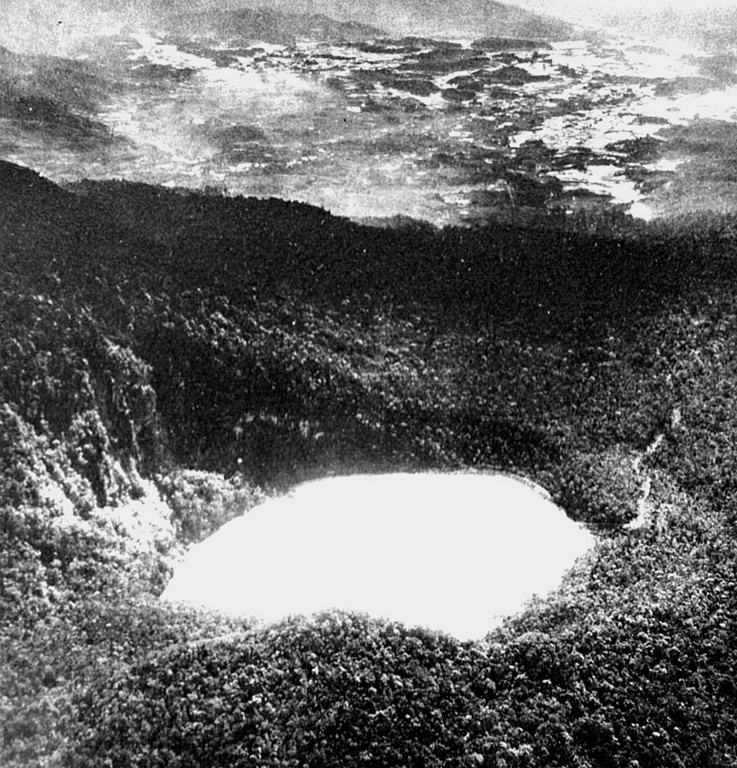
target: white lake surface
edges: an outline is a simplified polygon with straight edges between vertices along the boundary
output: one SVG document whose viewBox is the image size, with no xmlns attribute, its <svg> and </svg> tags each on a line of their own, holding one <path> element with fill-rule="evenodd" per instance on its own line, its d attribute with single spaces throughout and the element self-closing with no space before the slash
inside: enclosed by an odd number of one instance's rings
<svg viewBox="0 0 737 768">
<path fill-rule="evenodd" d="M 189 552 L 161 598 L 274 622 L 290 615 L 306 615 L 335 607 L 445 632 L 461 640 L 480 639 L 506 616 L 517 613 L 534 594 L 543 595 L 558 586 L 566 570 L 593 545 L 593 535 L 568 518 L 540 489 L 509 476 L 476 474 L 393 474 L 376 476 L 364 475 L 326 479 L 301 485 L 287 496 L 270 500 L 227 524 Z"/>
</svg>

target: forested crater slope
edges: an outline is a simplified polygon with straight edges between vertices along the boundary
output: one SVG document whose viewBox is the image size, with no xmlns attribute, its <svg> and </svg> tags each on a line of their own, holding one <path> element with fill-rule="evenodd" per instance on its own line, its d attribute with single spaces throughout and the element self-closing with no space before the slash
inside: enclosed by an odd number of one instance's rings
<svg viewBox="0 0 737 768">
<path fill-rule="evenodd" d="M 59 187 L 26 169 L 0 164 L 0 651 L 0 753 L 3 765 L 247 765 L 730 766 L 736 761 L 734 539 L 735 464 L 735 221 L 727 216 L 637 225 L 625 216 L 543 216 L 523 226 L 436 229 L 410 220 L 381 230 L 334 217 L 321 209 L 274 199 L 233 198 L 122 182 L 85 182 Z M 571 516 L 598 531 L 599 545 L 554 595 L 474 644 L 360 615 L 328 613 L 312 621 L 294 618 L 266 629 L 223 617 L 165 607 L 156 601 L 181 550 L 273 492 L 331 473 L 429 470 L 505 470 L 542 483 Z"/>
</svg>

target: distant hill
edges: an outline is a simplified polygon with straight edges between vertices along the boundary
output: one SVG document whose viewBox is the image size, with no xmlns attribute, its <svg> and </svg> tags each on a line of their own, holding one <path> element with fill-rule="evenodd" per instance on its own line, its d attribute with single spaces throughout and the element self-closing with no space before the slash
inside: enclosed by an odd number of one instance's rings
<svg viewBox="0 0 737 768">
<path fill-rule="evenodd" d="M 79 39 L 126 23 L 134 28 L 176 24 L 182 32 L 209 35 L 242 35 L 249 32 L 266 42 L 282 42 L 293 37 L 306 37 L 327 42 L 353 41 L 377 36 L 376 26 L 393 36 L 412 34 L 443 36 L 488 36 L 533 38 L 557 40 L 580 36 L 581 30 L 565 21 L 494 1 L 464 0 L 448 3 L 437 0 L 378 0 L 374 3 L 363 3 L 358 0 L 177 0 L 98 0 L 92 8 L 86 0 L 60 0 L 52 6 L 42 0 L 4 0 L 0 5 L 0 43 L 16 50 L 65 54 Z"/>
<path fill-rule="evenodd" d="M 385 35 L 381 29 L 370 25 L 348 20 L 338 21 L 322 13 L 291 13 L 271 8 L 222 9 L 170 12 L 161 20 L 167 31 L 178 34 L 211 36 L 223 39 L 244 39 L 276 44 L 289 44 L 298 39 L 310 39 L 322 42 L 351 42 L 370 39 Z"/>
<path fill-rule="evenodd" d="M 396 36 L 418 34 L 442 37 L 467 36 L 487 36 L 549 40 L 563 40 L 582 36 L 583 29 L 553 16 L 539 14 L 501 2 L 477 0 L 459 0 L 451 4 L 440 0 L 381 0 L 370 4 L 360 3 L 356 0 L 278 0 L 263 7 L 259 1 L 237 3 L 232 1 L 205 6 L 201 3 L 185 10 L 176 2 L 161 6 L 165 23 L 178 25 L 177 32 L 189 34 L 244 36 L 258 37 L 265 42 L 284 42 L 293 37 L 305 37 L 329 42 L 352 41 L 384 35 Z"/>
<path fill-rule="evenodd" d="M 482 2 L 478 0 L 461 0 L 452 4 L 438 0 L 414 0 L 410 5 L 412 13 L 418 20 L 437 25 L 436 32 L 441 32 L 445 26 L 450 31 L 454 26 L 480 33 L 502 37 L 518 37 L 551 40 L 569 39 L 576 36 L 576 29 L 573 25 L 551 16 L 541 15 L 518 7 L 496 2 Z"/>
<path fill-rule="evenodd" d="M 479 0 L 460 0 L 450 3 L 439 0 L 382 0 L 369 4 L 361 3 L 356 0 L 278 0 L 269 7 L 297 9 L 306 13 L 326 13 L 333 17 L 344 21 L 349 19 L 385 28 L 391 35 L 418 34 L 449 37 L 470 35 L 474 37 L 487 36 L 529 38 L 547 40 L 561 40 L 581 36 L 583 29 L 557 18 L 540 14 L 500 2 Z"/>
<path fill-rule="evenodd" d="M 94 147 L 106 143 L 110 139 L 108 130 L 95 116 L 96 105 L 116 88 L 113 77 L 99 66 L 89 61 L 80 61 L 54 56 L 13 52 L 0 46 L 0 119 L 5 121 L 5 148 L 12 148 L 18 131 L 25 136 L 35 136 L 38 140 L 53 142 L 54 146 Z"/>
</svg>

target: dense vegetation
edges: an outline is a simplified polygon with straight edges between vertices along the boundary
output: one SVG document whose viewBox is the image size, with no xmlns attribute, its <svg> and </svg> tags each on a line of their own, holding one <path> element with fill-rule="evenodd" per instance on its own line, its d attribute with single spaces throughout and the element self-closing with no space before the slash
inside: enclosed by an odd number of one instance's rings
<svg viewBox="0 0 737 768">
<path fill-rule="evenodd" d="M 726 218 L 637 225 L 625 217 L 538 218 L 525 224 L 439 230 L 410 222 L 392 230 L 359 226 L 306 205 L 220 197 L 119 182 L 83 183 L 62 189 L 27 170 L 5 163 L 0 168 L 0 756 L 3 766 L 266 766 L 730 766 L 737 758 L 734 555 L 737 379 L 734 221 Z M 555 595 L 475 644 L 356 615 L 327 614 L 314 621 L 294 619 L 268 629 L 156 603 L 177 553 L 268 493 L 326 473 L 395 469 L 505 469 L 539 480 L 575 516 L 599 530 L 600 545 Z M 627 530 L 648 488 L 647 525 Z"/>
</svg>

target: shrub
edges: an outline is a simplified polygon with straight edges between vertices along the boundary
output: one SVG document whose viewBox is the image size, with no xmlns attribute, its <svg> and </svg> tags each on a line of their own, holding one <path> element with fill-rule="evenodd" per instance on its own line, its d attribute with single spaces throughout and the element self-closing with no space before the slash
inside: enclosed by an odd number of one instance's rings
<svg viewBox="0 0 737 768">
<path fill-rule="evenodd" d="M 178 539 L 184 543 L 195 543 L 203 540 L 228 521 L 246 512 L 254 506 L 265 500 L 265 495 L 237 474 L 227 479 L 222 475 L 210 472 L 190 470 L 181 470 L 168 474 L 158 475 L 156 480 L 157 486 L 171 509 L 171 517 L 176 529 Z"/>
<path fill-rule="evenodd" d="M 633 466 L 633 458 L 619 448 L 607 452 L 597 453 L 576 453 L 566 462 L 550 482 L 550 489 L 554 499 L 571 517 L 598 528 L 617 528 L 637 516 L 637 501 L 641 492 L 640 480 Z"/>
</svg>

